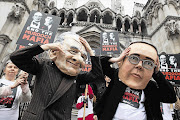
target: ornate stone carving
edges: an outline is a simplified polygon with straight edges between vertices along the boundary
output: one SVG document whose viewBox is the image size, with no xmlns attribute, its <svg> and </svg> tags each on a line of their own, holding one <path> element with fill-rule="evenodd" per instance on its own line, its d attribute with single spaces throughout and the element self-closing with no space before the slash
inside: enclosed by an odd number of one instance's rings
<svg viewBox="0 0 180 120">
<path fill-rule="evenodd" d="M 165 25 L 165 31 L 166 29 L 168 39 L 169 39 L 173 36 L 175 36 L 180 35 L 180 30 L 178 22 L 174 20 L 169 20 Z"/>
<path fill-rule="evenodd" d="M 8 14 L 8 18 L 11 20 L 15 20 L 14 21 L 19 23 L 20 24 L 22 20 L 22 18 L 24 15 L 25 11 L 25 7 L 20 4 L 21 3 L 16 3 L 12 8 L 11 12 Z"/>
<path fill-rule="evenodd" d="M 33 4 L 36 5 L 38 5 L 39 1 L 40 0 L 33 0 Z"/>
<path fill-rule="evenodd" d="M 3 46 L 12 41 L 7 35 L 1 34 L 0 35 L 0 44 L 3 45 Z"/>
</svg>

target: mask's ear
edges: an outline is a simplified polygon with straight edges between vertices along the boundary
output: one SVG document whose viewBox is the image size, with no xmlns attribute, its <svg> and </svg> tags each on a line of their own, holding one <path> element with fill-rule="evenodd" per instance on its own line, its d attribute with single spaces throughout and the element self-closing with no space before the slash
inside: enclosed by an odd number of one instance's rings
<svg viewBox="0 0 180 120">
<path fill-rule="evenodd" d="M 120 68 L 122 66 L 123 62 L 122 60 L 121 62 L 117 62 L 118 67 Z"/>
<path fill-rule="evenodd" d="M 55 61 L 57 57 L 57 51 L 50 50 L 49 52 L 49 56 L 51 60 Z"/>
</svg>

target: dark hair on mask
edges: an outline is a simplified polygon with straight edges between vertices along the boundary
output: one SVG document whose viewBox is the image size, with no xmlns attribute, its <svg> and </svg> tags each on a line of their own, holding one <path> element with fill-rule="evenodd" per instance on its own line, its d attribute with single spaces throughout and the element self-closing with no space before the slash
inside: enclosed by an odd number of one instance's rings
<svg viewBox="0 0 180 120">
<path fill-rule="evenodd" d="M 151 46 L 156 50 L 158 56 L 158 51 L 156 47 L 152 44 L 144 41 L 134 41 L 136 42 L 131 42 L 129 46 L 128 47 L 132 45 L 133 44 L 138 43 L 142 43 L 147 44 Z"/>
</svg>

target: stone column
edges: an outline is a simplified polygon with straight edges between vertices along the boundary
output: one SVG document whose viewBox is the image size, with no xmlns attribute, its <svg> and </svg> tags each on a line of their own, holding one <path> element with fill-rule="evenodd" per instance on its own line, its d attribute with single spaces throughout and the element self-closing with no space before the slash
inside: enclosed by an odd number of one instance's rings
<svg viewBox="0 0 180 120">
<path fill-rule="evenodd" d="M 100 16 L 100 24 L 103 24 L 103 16 Z"/>
<path fill-rule="evenodd" d="M 94 21 L 96 24 L 97 20 L 97 16 L 95 14 L 95 19 Z"/>
<path fill-rule="evenodd" d="M 141 35 L 142 30 L 141 32 L 141 24 L 138 24 L 139 35 L 140 33 Z"/>
<path fill-rule="evenodd" d="M 90 22 L 90 14 L 88 14 L 87 22 Z"/>
<path fill-rule="evenodd" d="M 126 22 L 122 21 L 122 32 L 125 32 L 125 23 Z"/>
<path fill-rule="evenodd" d="M 77 14 L 75 12 L 73 19 L 73 23 L 76 23 L 77 21 Z"/>
<path fill-rule="evenodd" d="M 133 33 L 133 24 L 134 23 L 130 22 L 130 32 Z"/>
<path fill-rule="evenodd" d="M 66 25 L 67 23 L 67 15 L 65 15 L 65 18 L 63 23 L 62 24 L 62 25 Z"/>
<path fill-rule="evenodd" d="M 116 25 L 116 17 L 114 17 L 113 20 L 113 25 L 112 25 L 115 29 Z"/>
</svg>

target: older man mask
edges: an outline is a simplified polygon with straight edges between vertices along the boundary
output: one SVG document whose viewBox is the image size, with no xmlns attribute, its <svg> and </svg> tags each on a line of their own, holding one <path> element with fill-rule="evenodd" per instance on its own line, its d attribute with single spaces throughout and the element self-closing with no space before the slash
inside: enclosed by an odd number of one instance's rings
<svg viewBox="0 0 180 120">
<path fill-rule="evenodd" d="M 82 43 L 81 43 L 79 39 L 72 35 L 73 36 L 69 36 L 71 37 L 65 36 L 64 42 L 63 40 L 62 44 L 58 44 L 62 47 L 62 51 L 50 51 L 50 57 L 55 63 L 58 68 L 64 73 L 71 76 L 76 76 L 81 70 L 81 68 L 83 68 L 85 64 L 85 61 L 87 57 L 87 53 L 85 48 Z M 63 56 L 65 57 L 62 57 Z"/>
</svg>

